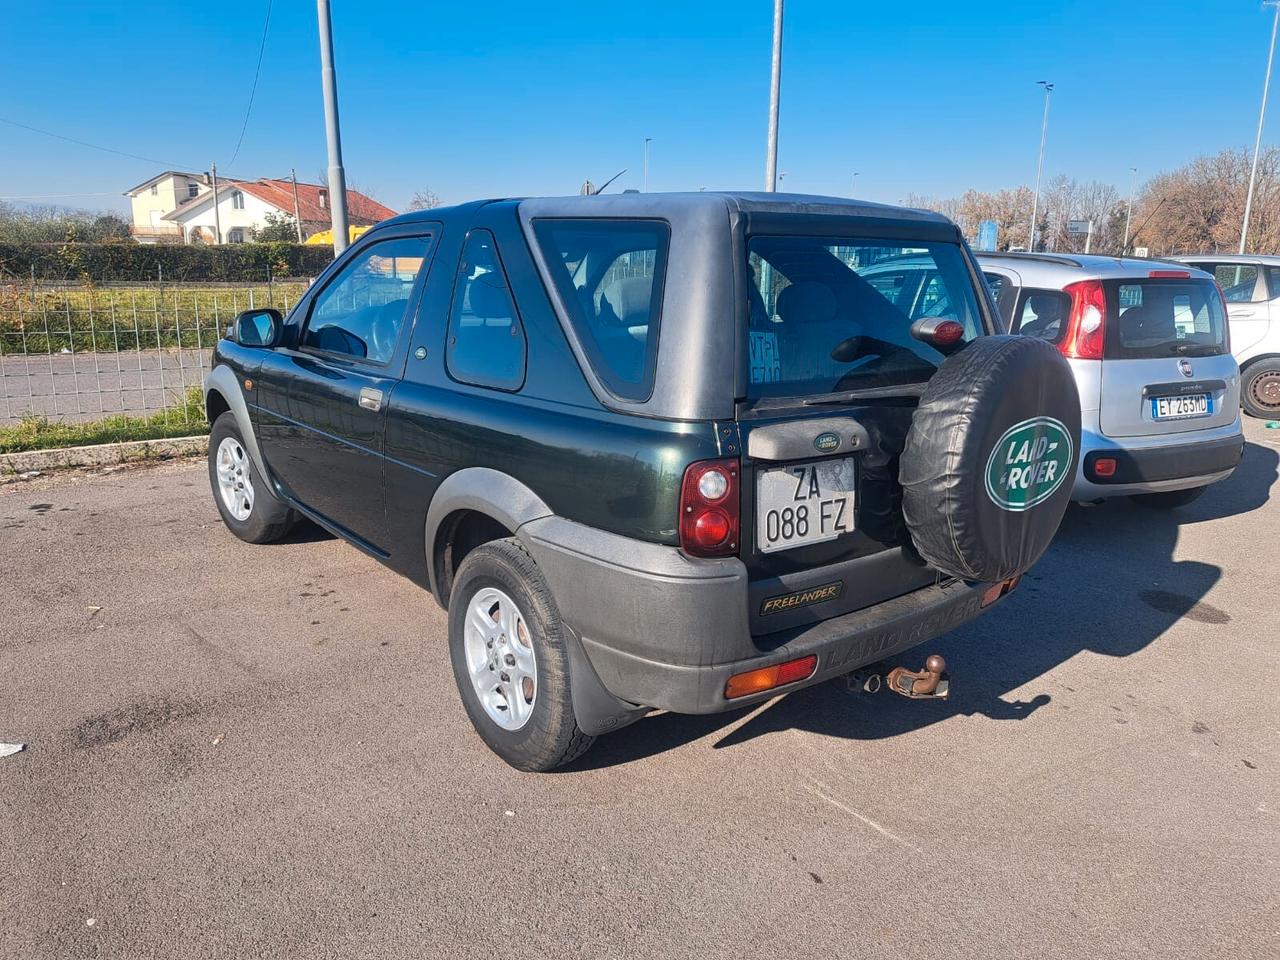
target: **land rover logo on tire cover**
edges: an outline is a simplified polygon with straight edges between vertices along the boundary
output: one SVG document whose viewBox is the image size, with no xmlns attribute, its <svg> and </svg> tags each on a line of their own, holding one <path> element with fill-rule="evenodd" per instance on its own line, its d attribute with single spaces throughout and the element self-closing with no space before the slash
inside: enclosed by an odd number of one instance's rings
<svg viewBox="0 0 1280 960">
<path fill-rule="evenodd" d="M 831 452 L 839 448 L 841 441 L 839 435 L 833 432 L 824 432 L 815 437 L 814 441 L 814 445 L 817 450 L 821 452 Z"/>
<path fill-rule="evenodd" d="M 1073 458 L 1072 439 L 1064 424 L 1051 417 L 1035 417 L 1016 423 L 1004 432 L 993 448 L 986 467 L 986 489 L 991 500 L 1003 509 L 1015 512 L 1025 511 L 1047 500 L 1065 481 Z"/>
</svg>

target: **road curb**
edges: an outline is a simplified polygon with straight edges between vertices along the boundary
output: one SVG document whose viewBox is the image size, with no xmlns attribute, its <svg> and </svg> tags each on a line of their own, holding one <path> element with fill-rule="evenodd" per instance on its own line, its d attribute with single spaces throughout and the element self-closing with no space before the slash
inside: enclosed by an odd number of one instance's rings
<svg viewBox="0 0 1280 960">
<path fill-rule="evenodd" d="M 157 439 L 0 454 L 0 477 L 8 477 L 36 471 L 43 472 L 68 468 L 112 465 L 143 460 L 159 460 L 202 454 L 207 450 L 208 436 L 201 436 Z"/>
</svg>

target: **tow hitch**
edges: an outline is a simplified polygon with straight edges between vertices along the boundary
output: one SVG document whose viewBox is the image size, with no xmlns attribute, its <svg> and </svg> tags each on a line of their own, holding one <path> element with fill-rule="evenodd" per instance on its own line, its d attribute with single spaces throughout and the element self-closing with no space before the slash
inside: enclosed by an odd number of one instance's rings
<svg viewBox="0 0 1280 960">
<path fill-rule="evenodd" d="M 890 671 L 886 679 L 887 686 L 893 692 L 911 699 L 946 699 L 949 694 L 949 681 L 944 675 L 946 664 L 942 656 L 934 654 L 926 658 L 923 671 L 910 671 L 903 667 L 897 667 Z"/>
<path fill-rule="evenodd" d="M 928 657 L 922 671 L 911 671 L 901 666 L 890 669 L 887 663 L 881 662 L 860 668 L 845 676 L 849 691 L 856 694 L 873 694 L 878 692 L 883 686 L 895 693 L 911 699 L 947 699 L 949 694 L 949 680 L 945 674 L 946 664 L 942 656 L 935 654 Z"/>
</svg>

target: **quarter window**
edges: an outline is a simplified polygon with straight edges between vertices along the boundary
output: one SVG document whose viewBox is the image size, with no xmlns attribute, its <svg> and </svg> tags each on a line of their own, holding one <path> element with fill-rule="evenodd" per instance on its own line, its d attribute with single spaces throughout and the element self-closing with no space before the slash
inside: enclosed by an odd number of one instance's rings
<svg viewBox="0 0 1280 960">
<path fill-rule="evenodd" d="M 526 361 L 526 337 L 518 316 L 492 232 L 477 228 L 467 236 L 455 283 L 449 321 L 446 362 L 450 376 L 464 383 L 509 390 L 518 389 L 524 381 Z"/>
<path fill-rule="evenodd" d="M 1071 307 L 1071 297 L 1062 291 L 1042 289 L 1026 289 L 1017 314 L 1011 328 L 1011 332 L 1059 343 L 1065 332 L 1065 326 Z"/>
<path fill-rule="evenodd" d="M 670 230 L 665 222 L 653 220 L 593 220 L 546 219 L 535 221 L 534 229 L 554 283 L 593 371 L 609 392 L 624 400 L 645 401 L 652 392 L 656 360 L 663 284 Z"/>
<path fill-rule="evenodd" d="M 394 353 L 403 326 L 414 282 L 426 259 L 429 241 L 427 237 L 405 237 L 376 242 L 358 253 L 314 299 L 303 339 L 303 345 L 312 349 L 380 363 L 387 363 Z"/>
</svg>

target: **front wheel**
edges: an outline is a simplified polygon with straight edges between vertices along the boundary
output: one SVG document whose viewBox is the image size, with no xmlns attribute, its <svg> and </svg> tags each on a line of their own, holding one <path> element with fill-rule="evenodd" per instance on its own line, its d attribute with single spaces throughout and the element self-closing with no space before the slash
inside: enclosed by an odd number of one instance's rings
<svg viewBox="0 0 1280 960">
<path fill-rule="evenodd" d="M 1186 489 L 1154 493 L 1132 495 L 1131 499 L 1136 503 L 1142 506 L 1153 509 L 1172 509 L 1184 506 L 1198 499 L 1206 490 L 1208 486 L 1201 486 Z"/>
<path fill-rule="evenodd" d="M 208 472 L 214 500 L 225 524 L 231 532 L 246 542 L 262 544 L 278 540 L 287 534 L 297 517 L 290 507 L 275 497 L 253 464 L 233 413 L 228 411 L 221 414 L 215 421 L 210 431 L 208 457 Z"/>
<path fill-rule="evenodd" d="M 460 566 L 449 597 L 449 647 L 456 683 L 471 723 L 489 748 L 514 768 L 527 771 L 549 771 L 579 757 L 594 741 L 578 727 L 572 705 L 568 659 L 561 622 L 552 594 L 533 559 L 515 539 L 509 538 L 483 544 L 469 553 Z"/>
<path fill-rule="evenodd" d="M 1265 419 L 1274 419 L 1280 417 L 1280 359 L 1268 359 L 1258 361 L 1250 365 L 1243 371 L 1241 389 L 1241 402 L 1246 412 L 1255 417 Z"/>
</svg>

